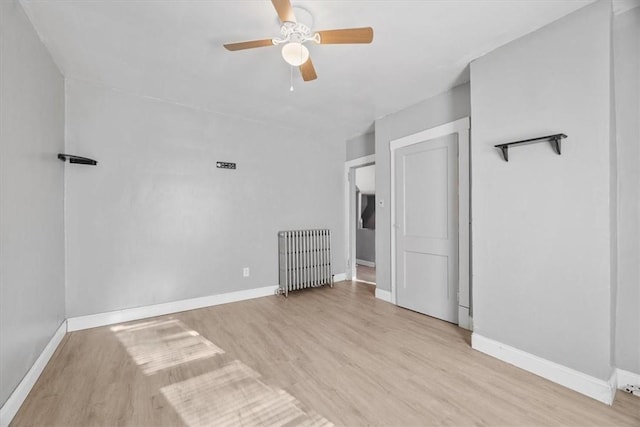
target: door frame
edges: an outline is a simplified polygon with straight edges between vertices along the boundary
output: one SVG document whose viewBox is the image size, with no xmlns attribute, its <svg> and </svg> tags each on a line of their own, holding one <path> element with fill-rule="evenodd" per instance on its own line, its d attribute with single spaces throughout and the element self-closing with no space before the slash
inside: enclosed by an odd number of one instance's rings
<svg viewBox="0 0 640 427">
<path fill-rule="evenodd" d="M 375 153 L 345 162 L 344 187 L 345 227 L 345 247 L 346 263 L 345 280 L 353 280 L 356 276 L 356 228 L 352 219 L 355 218 L 355 206 L 353 206 L 355 201 L 355 191 L 353 191 L 354 199 L 351 198 L 352 190 L 355 190 L 355 169 L 373 164 L 375 164 Z"/>
<path fill-rule="evenodd" d="M 470 173 L 469 148 L 470 121 L 469 116 L 461 119 L 390 141 L 389 146 L 391 158 L 390 168 L 391 174 L 391 302 L 396 305 L 396 224 L 395 163 L 396 151 L 401 148 L 429 140 L 457 133 L 458 139 L 458 223 L 459 228 L 458 239 L 459 282 L 458 295 L 458 325 L 463 328 L 472 329 L 472 322 L 470 316 L 470 198 Z"/>
</svg>

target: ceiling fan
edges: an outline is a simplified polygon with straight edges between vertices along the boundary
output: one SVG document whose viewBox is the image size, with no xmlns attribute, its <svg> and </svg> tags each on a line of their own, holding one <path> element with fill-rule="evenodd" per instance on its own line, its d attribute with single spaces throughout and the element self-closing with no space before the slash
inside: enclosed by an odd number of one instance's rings
<svg viewBox="0 0 640 427">
<path fill-rule="evenodd" d="M 291 65 L 299 67 L 304 81 L 316 80 L 317 75 L 307 48 L 304 43 L 312 41 L 318 44 L 338 44 L 371 43 L 373 39 L 373 29 L 369 27 L 341 29 L 327 30 L 314 32 L 306 25 L 297 21 L 290 0 L 271 0 L 282 24 L 280 32 L 283 37 L 225 44 L 224 46 L 228 51 L 233 51 L 278 45 L 284 44 L 282 51 L 282 55 L 285 61 Z"/>
</svg>

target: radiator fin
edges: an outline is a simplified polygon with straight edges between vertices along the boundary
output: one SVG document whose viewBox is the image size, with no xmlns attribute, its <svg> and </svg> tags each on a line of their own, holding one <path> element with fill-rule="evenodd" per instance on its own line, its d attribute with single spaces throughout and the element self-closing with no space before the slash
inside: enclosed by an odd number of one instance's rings
<svg viewBox="0 0 640 427">
<path fill-rule="evenodd" d="M 325 285 L 333 286 L 333 279 L 331 265 L 331 237 L 329 229 L 310 229 L 302 230 L 279 231 L 278 235 L 279 257 L 279 280 L 280 292 L 287 296 L 289 291 Z"/>
</svg>

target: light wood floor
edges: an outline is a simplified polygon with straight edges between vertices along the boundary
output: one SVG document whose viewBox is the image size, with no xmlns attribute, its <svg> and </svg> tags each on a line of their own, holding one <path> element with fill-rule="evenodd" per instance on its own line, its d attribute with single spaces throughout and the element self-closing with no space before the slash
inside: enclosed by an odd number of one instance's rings
<svg viewBox="0 0 640 427">
<path fill-rule="evenodd" d="M 353 282 L 341 282 L 331 287 L 294 292 L 287 298 L 275 296 L 191 311 L 117 326 L 68 333 L 14 420 L 13 425 L 62 426 L 119 425 L 145 426 L 190 425 L 272 425 L 279 424 L 373 426 L 484 425 L 493 426 L 551 425 L 640 426 L 640 399 L 619 392 L 612 408 L 471 349 L 469 333 L 453 325 L 397 307 L 374 298 L 374 286 Z"/>
</svg>

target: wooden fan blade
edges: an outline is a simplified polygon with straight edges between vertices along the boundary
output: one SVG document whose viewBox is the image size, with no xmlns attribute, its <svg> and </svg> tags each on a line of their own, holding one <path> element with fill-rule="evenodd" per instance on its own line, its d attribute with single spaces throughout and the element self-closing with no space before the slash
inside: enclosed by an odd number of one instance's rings
<svg viewBox="0 0 640 427">
<path fill-rule="evenodd" d="M 373 39 L 373 29 L 370 27 L 363 27 L 361 28 L 355 28 L 341 29 L 320 31 L 316 32 L 320 35 L 320 44 L 340 44 L 363 43 L 371 43 Z"/>
<path fill-rule="evenodd" d="M 272 0 L 272 3 L 279 17 L 282 22 L 296 22 L 295 14 L 291 5 L 290 0 Z"/>
<path fill-rule="evenodd" d="M 309 58 L 304 64 L 302 64 L 299 68 L 300 70 L 304 81 L 311 81 L 317 79 L 317 75 L 314 67 L 310 57 Z"/>
<path fill-rule="evenodd" d="M 227 50 L 232 51 L 242 50 L 247 49 L 262 47 L 273 46 L 272 39 L 266 39 L 262 40 L 257 40 L 242 42 L 226 44 L 224 46 Z"/>
</svg>

